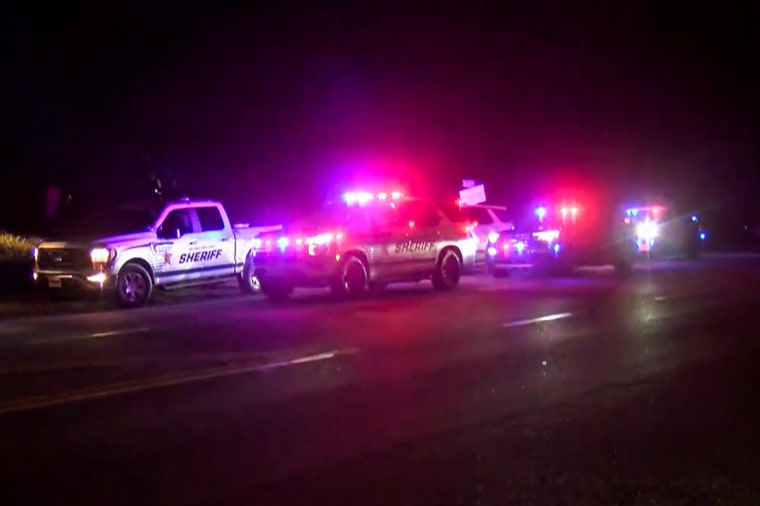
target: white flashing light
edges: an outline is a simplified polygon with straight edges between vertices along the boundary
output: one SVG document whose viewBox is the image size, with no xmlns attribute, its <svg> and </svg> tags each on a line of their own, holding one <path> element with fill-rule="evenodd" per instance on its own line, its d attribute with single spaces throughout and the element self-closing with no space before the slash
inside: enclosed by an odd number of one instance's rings
<svg viewBox="0 0 760 506">
<path fill-rule="evenodd" d="M 576 216 L 578 212 L 578 208 L 576 207 L 572 207 L 570 210 L 571 214 L 575 217 Z"/>
<path fill-rule="evenodd" d="M 386 200 L 388 196 L 387 193 L 378 193 L 377 196 L 378 200 Z"/>
<path fill-rule="evenodd" d="M 362 205 L 367 203 L 373 200 L 374 196 L 370 193 L 361 191 L 363 192 L 348 192 L 344 194 L 344 201 L 348 204 L 357 204 Z"/>
<path fill-rule="evenodd" d="M 277 244 L 280 249 L 284 249 L 288 247 L 289 241 L 287 237 L 281 237 L 277 239 Z"/>
<path fill-rule="evenodd" d="M 496 248 L 492 246 L 487 249 L 487 253 L 491 256 L 493 256 L 497 254 L 497 250 Z"/>
<path fill-rule="evenodd" d="M 396 200 L 400 199 L 403 195 L 404 194 L 398 191 L 395 191 L 391 193 L 391 198 L 395 200 Z"/>
<path fill-rule="evenodd" d="M 568 213 L 568 209 L 565 207 L 564 206 L 561 210 L 562 217 L 565 218 Z"/>
<path fill-rule="evenodd" d="M 524 242 L 520 241 L 515 244 L 515 248 L 519 255 L 520 254 L 521 254 L 525 248 L 525 246 L 526 246 Z"/>
<path fill-rule="evenodd" d="M 536 216 L 540 219 L 538 220 L 542 220 L 545 218 L 547 211 L 545 207 L 543 206 L 539 206 L 535 211 Z"/>
<path fill-rule="evenodd" d="M 500 236 L 500 234 L 499 233 L 495 231 L 491 231 L 488 235 L 488 240 L 490 243 L 494 243 L 497 242 Z"/>
<path fill-rule="evenodd" d="M 658 234 L 659 228 L 656 222 L 650 221 L 646 221 L 641 223 L 637 226 L 637 236 L 641 239 L 648 241 L 652 241 Z"/>
</svg>

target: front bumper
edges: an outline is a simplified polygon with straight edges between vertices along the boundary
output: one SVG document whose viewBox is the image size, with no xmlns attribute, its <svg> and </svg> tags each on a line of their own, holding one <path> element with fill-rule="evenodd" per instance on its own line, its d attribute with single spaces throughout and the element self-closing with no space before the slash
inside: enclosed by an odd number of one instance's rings
<svg viewBox="0 0 760 506">
<path fill-rule="evenodd" d="M 106 271 L 94 270 L 82 272 L 83 271 L 62 271 L 42 270 L 35 268 L 33 271 L 33 280 L 37 286 L 53 289 L 80 289 L 95 291 L 103 291 L 114 287 L 115 277 Z"/>
</svg>

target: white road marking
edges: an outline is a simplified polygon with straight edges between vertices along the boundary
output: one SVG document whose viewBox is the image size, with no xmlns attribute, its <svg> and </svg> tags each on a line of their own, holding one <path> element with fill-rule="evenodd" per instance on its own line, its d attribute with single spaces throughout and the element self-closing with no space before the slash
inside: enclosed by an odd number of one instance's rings
<svg viewBox="0 0 760 506">
<path fill-rule="evenodd" d="M 86 335 L 85 337 L 93 338 L 97 338 L 115 336 L 119 335 L 139 333 L 146 332 L 150 331 L 151 329 L 147 327 L 143 327 L 139 328 L 129 329 L 124 329 L 109 331 L 99 332 Z"/>
<path fill-rule="evenodd" d="M 142 391 L 174 386 L 224 377 L 264 371 L 327 360 L 340 356 L 354 354 L 358 351 L 354 348 L 335 350 L 278 361 L 268 363 L 242 366 L 225 366 L 203 370 L 187 374 L 139 381 L 132 381 L 72 391 L 51 395 L 46 395 L 9 401 L 0 404 L 0 415 L 27 411 L 80 401 L 92 400 Z"/>
<path fill-rule="evenodd" d="M 573 313 L 566 312 L 564 313 L 556 313 L 539 317 L 527 319 L 518 320 L 510 322 L 504 323 L 502 326 L 506 328 L 525 326 L 540 323 L 548 322 L 571 317 Z"/>
</svg>

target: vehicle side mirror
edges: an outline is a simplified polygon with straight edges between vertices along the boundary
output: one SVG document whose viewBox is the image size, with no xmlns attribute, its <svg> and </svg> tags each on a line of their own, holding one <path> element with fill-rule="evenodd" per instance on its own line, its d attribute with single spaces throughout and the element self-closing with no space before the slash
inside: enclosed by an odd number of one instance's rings
<svg viewBox="0 0 760 506">
<path fill-rule="evenodd" d="M 180 238 L 182 235 L 181 230 L 178 228 L 172 229 L 162 226 L 158 228 L 157 234 L 158 238 L 167 240 Z"/>
</svg>

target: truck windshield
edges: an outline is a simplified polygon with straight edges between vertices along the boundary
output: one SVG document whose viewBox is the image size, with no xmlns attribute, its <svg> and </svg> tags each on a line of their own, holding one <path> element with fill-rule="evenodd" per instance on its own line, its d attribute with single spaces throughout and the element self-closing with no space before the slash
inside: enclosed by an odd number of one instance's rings
<svg viewBox="0 0 760 506">
<path fill-rule="evenodd" d="M 143 232 L 153 225 L 158 214 L 158 210 L 152 207 L 130 206 L 102 209 L 90 209 L 82 211 L 71 211 L 61 218 L 58 223 L 53 226 L 52 235 L 61 238 L 95 238 Z"/>
</svg>

